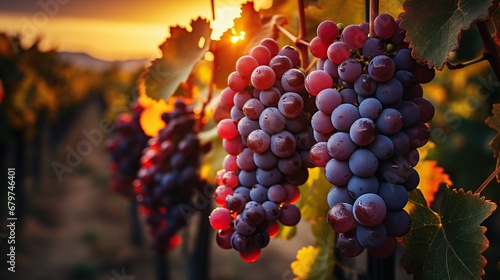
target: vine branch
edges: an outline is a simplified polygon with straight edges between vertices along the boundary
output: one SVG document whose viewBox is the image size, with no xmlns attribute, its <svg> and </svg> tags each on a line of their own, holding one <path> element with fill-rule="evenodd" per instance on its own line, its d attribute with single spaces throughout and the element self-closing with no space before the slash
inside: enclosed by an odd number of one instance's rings
<svg viewBox="0 0 500 280">
<path fill-rule="evenodd" d="M 469 61 L 464 62 L 460 63 L 452 63 L 448 61 L 446 63 L 446 67 L 447 65 L 448 69 L 453 70 L 459 69 L 475 64 L 483 61 L 488 59 L 483 55 L 480 57 L 476 58 Z"/>
<path fill-rule="evenodd" d="M 307 35 L 306 20 L 305 13 L 304 0 L 298 0 L 297 3 L 298 3 L 299 25 L 299 35 L 298 40 L 296 43 L 296 45 L 299 49 L 301 53 L 302 61 L 302 68 L 306 68 L 309 64 L 309 57 L 308 48 L 309 44 L 304 44 L 300 42 L 308 41 L 307 40 Z"/>
<path fill-rule="evenodd" d="M 379 10 L 379 0 L 370 0 L 370 12 L 369 19 L 370 17 L 369 26 L 369 34 L 370 38 L 375 38 L 376 36 L 374 29 L 374 21 L 377 16 L 378 16 Z"/>
<path fill-rule="evenodd" d="M 487 26 L 486 21 L 481 21 L 476 23 L 477 26 L 484 45 L 484 51 L 483 55 L 490 64 L 498 80 L 500 81 L 500 58 L 497 52 L 495 44 L 490 34 L 489 30 Z"/>
<path fill-rule="evenodd" d="M 276 28 L 288 38 L 292 41 L 297 45 L 304 45 L 307 47 L 311 46 L 310 45 L 309 42 L 300 39 L 288 31 L 287 29 L 280 25 L 276 25 Z"/>
<path fill-rule="evenodd" d="M 474 193 L 475 194 L 480 194 L 485 188 L 493 179 L 498 174 L 500 173 L 500 166 L 496 168 L 486 179 L 478 188 Z"/>
</svg>

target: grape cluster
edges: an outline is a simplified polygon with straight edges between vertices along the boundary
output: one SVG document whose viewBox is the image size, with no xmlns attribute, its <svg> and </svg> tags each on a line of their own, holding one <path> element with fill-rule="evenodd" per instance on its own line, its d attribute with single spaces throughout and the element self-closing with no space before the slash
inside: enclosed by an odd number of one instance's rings
<svg viewBox="0 0 500 280">
<path fill-rule="evenodd" d="M 405 31 L 399 27 L 399 21 L 387 14 L 379 14 L 374 21 L 374 35 L 368 36 L 368 24 L 352 25 L 339 29 L 340 25 L 328 20 L 322 22 L 317 29 L 317 36 L 311 41 L 310 52 L 319 59 L 316 69 L 306 77 L 305 86 L 309 93 L 314 96 L 318 111 L 310 118 L 317 142 L 310 150 L 311 161 L 317 166 L 324 167 L 325 178 L 334 186 L 328 195 L 328 203 L 331 208 L 327 214 L 327 221 L 338 234 L 336 246 L 343 255 L 353 257 L 362 253 L 366 247 L 374 256 L 383 258 L 391 255 L 396 245 L 396 238 L 405 235 L 411 228 L 411 218 L 403 208 L 408 200 L 408 192 L 416 188 L 419 182 L 419 174 L 413 169 L 419 160 L 418 148 L 426 144 L 430 136 L 427 124 L 434 116 L 434 107 L 423 95 L 421 83 L 429 82 L 434 76 L 434 70 L 415 62 L 404 40 Z"/>
<path fill-rule="evenodd" d="M 180 239 L 177 234 L 178 230 L 185 226 L 187 222 L 187 209 L 193 209 L 193 192 L 196 188 L 201 191 L 206 184 L 199 176 L 200 158 L 205 149 L 197 138 L 198 126 L 198 117 L 183 100 L 176 100 L 173 111 L 161 114 L 166 126 L 159 131 L 158 136 L 151 138 L 140 160 L 141 166 L 134 182 L 134 187 L 141 210 L 146 216 L 146 221 L 150 228 L 150 232 L 154 240 L 153 248 L 158 252 L 164 253 L 166 249 L 171 248 L 179 243 Z"/>
<path fill-rule="evenodd" d="M 221 92 L 221 102 L 231 109 L 231 117 L 220 121 L 217 126 L 217 131 L 222 140 L 223 147 L 228 154 L 224 159 L 222 168 L 217 175 L 218 186 L 214 195 L 215 201 L 221 206 L 213 210 L 209 218 L 212 227 L 218 231 L 216 239 L 220 248 L 237 250 L 244 261 L 253 262 L 259 258 L 261 249 L 267 246 L 271 237 L 277 235 L 280 223 L 287 226 L 295 226 L 301 218 L 300 210 L 294 204 L 299 196 L 299 186 L 306 182 L 308 177 L 308 167 L 313 167 L 309 159 L 309 149 L 315 144 L 307 108 L 314 106 L 313 99 L 304 89 L 305 74 L 297 68 L 300 63 L 299 52 L 289 45 L 280 49 L 276 41 L 268 38 L 261 41 L 259 45 L 252 48 L 249 55 L 244 55 L 236 61 L 236 70 L 228 76 L 228 87 Z"/>
<path fill-rule="evenodd" d="M 107 140 L 106 146 L 111 158 L 111 191 L 119 193 L 129 198 L 133 196 L 134 192 L 132 186 L 133 182 L 140 167 L 140 160 L 143 149 L 147 147 L 148 140 L 151 139 L 144 132 L 141 127 L 139 121 L 140 116 L 144 108 L 136 102 L 132 106 L 132 112 L 119 114 L 116 121 L 117 132 L 115 136 Z"/>
</svg>

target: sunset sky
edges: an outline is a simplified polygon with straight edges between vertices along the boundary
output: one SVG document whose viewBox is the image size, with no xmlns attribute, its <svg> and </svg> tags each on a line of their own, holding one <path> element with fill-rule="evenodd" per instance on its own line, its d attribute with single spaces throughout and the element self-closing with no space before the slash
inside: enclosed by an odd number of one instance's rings
<svg viewBox="0 0 500 280">
<path fill-rule="evenodd" d="M 163 42 L 168 33 L 168 27 L 175 25 L 188 26 L 191 19 L 200 16 L 211 20 L 210 0 L 184 0 L 180 1 L 160 0 L 20 0 L 0 0 L 0 32 L 6 32 L 10 34 L 20 34 L 24 42 L 28 43 L 41 35 L 43 48 L 56 48 L 61 51 L 86 52 L 98 58 L 109 60 L 115 60 L 141 58 L 154 58 L 159 56 L 158 45 Z M 217 25 L 228 27 L 233 18 L 239 14 L 238 4 L 247 1 L 241 0 L 215 0 Z M 256 8 L 268 6 L 272 0 L 260 0 L 254 1 Z"/>
</svg>

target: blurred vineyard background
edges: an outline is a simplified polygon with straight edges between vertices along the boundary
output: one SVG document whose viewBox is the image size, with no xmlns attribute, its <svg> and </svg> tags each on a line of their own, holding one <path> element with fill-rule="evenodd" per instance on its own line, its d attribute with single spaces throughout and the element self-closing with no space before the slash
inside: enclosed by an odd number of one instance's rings
<svg viewBox="0 0 500 280">
<path fill-rule="evenodd" d="M 114 123 L 119 114 L 130 110 L 129 105 L 137 98 L 139 82 L 144 69 L 155 57 L 118 61 L 108 61 L 95 58 L 86 53 L 65 52 L 56 48 L 42 48 L 43 36 L 27 44 L 22 41 L 23 34 L 4 33 L 0 28 L 0 169 L 5 179 L 7 167 L 16 167 L 16 214 L 18 218 L 16 242 L 16 278 L 6 272 L 6 238 L 0 238 L 1 264 L 0 279 L 128 279 L 124 275 L 141 279 L 154 279 L 154 256 L 149 247 L 147 229 L 141 219 L 142 244 L 134 244 L 131 240 L 130 200 L 110 191 L 109 157 L 104 142 L 114 134 L 100 128 L 102 122 Z M 424 86 L 424 96 L 431 100 L 436 107 L 436 115 L 431 123 L 431 140 L 435 145 L 426 158 L 434 161 L 438 165 L 427 164 L 419 170 L 426 179 L 425 184 L 443 187 L 441 173 L 445 172 L 454 186 L 474 191 L 494 169 L 496 160 L 488 143 L 497 134 L 483 122 L 491 114 L 492 104 L 500 102 L 500 84 L 496 79 L 488 63 L 485 61 L 463 69 L 437 71 L 434 81 Z M 234 251 L 220 250 L 211 237 L 211 279 L 293 279 L 289 264 L 295 260 L 297 250 L 314 242 L 308 222 L 300 222 L 297 236 L 290 240 L 274 240 L 255 264 L 243 263 Z M 365 1 L 354 1 L 352 6 L 340 12 L 335 5 L 322 2 L 322 9 L 313 6 L 317 1 L 306 1 L 314 7 L 308 9 L 308 28 L 311 39 L 318 23 L 327 18 L 347 24 L 364 21 L 364 8 L 357 4 Z M 500 215 L 497 211 L 485 221 L 490 247 L 484 254 L 489 261 L 486 267 L 487 279 L 498 279 L 500 274 L 496 268 L 500 258 Z M 67 165 L 68 150 L 76 150 L 79 144 L 88 139 L 83 131 L 100 130 L 104 139 L 92 144 L 90 151 L 58 178 L 54 162 Z M 478 56 L 483 50 L 477 30 L 472 28 L 462 34 L 460 49 L 452 54 L 453 61 L 465 61 Z M 280 13 L 288 18 L 287 28 L 297 35 L 296 1 L 282 0 L 274 2 L 273 6 L 260 12 L 262 16 Z M 175 279 L 185 279 L 183 257 L 189 248 L 189 242 L 185 242 L 168 256 Z M 0 233 L 6 233 L 6 188 L 0 188 Z M 482 194 L 498 204 L 500 199 L 497 182 L 493 182 Z M 396 14 L 403 1 L 382 1 L 381 11 L 388 9 Z M 281 35 L 279 41 L 281 45 L 293 43 Z M 221 162 L 214 159 L 212 169 L 219 170 Z M 192 228 L 181 233 L 186 241 Z M 186 88 L 204 80 L 181 84 Z M 440 193 L 438 189 L 435 202 L 439 201 Z M 234 67 L 234 62 L 229 61 L 227 67 Z M 165 40 L 158 37 L 158 46 Z M 197 223 L 190 222 L 191 228 Z"/>
</svg>

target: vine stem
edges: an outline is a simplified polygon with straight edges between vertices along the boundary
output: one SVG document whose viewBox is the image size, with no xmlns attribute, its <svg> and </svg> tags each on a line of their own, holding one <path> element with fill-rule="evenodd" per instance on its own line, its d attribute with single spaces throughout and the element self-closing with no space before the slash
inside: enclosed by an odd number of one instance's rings
<svg viewBox="0 0 500 280">
<path fill-rule="evenodd" d="M 299 44 L 304 45 L 307 47 L 311 46 L 310 45 L 310 43 L 304 40 L 302 40 L 297 37 L 291 33 L 284 27 L 280 25 L 276 25 L 276 28 L 288 38 L 296 44 Z"/>
<path fill-rule="evenodd" d="M 469 61 L 464 62 L 460 63 L 452 63 L 448 61 L 446 63 L 448 69 L 453 70 L 459 69 L 475 64 L 483 61 L 488 59 L 483 55 L 480 57 L 476 58 Z"/>
<path fill-rule="evenodd" d="M 485 188 L 493 179 L 496 175 L 500 173 L 500 166 L 496 168 L 486 179 L 478 188 L 474 193 L 475 194 L 480 194 Z"/>
<path fill-rule="evenodd" d="M 306 68 L 309 64 L 309 57 L 308 48 L 309 44 L 304 44 L 303 42 L 307 41 L 307 33 L 306 22 L 305 11 L 304 0 L 298 0 L 297 2 L 298 6 L 299 22 L 299 36 L 297 41 L 295 42 L 301 53 L 302 58 L 302 62 L 301 64 L 302 68 Z"/>
<path fill-rule="evenodd" d="M 484 50 L 483 56 L 487 59 L 491 66 L 498 80 L 500 81 L 500 58 L 496 50 L 495 44 L 488 29 L 486 21 L 481 21 L 476 23 L 477 26 L 484 45 Z"/>
<path fill-rule="evenodd" d="M 377 16 L 378 16 L 379 10 L 379 0 L 370 0 L 370 8 L 369 19 L 370 17 L 369 26 L 369 34 L 371 38 L 375 38 L 376 36 L 374 29 L 374 21 Z"/>
</svg>

